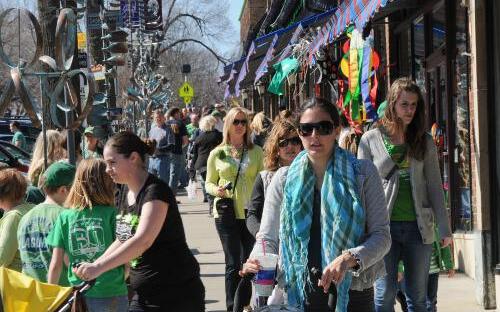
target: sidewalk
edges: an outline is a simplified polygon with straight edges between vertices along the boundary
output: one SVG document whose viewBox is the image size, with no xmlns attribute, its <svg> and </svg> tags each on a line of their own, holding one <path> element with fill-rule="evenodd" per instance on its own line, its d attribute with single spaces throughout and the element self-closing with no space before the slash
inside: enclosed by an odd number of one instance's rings
<svg viewBox="0 0 500 312">
<path fill-rule="evenodd" d="M 201 270 L 201 274 L 206 290 L 206 310 L 212 312 L 225 311 L 224 268 L 224 256 L 220 241 L 215 228 L 214 220 L 208 217 L 208 205 L 202 202 L 201 189 L 197 190 L 198 199 L 193 201 L 188 199 L 184 192 L 179 192 L 178 200 L 182 201 L 179 207 L 183 220 L 186 234 L 189 246 L 195 255 L 200 264 Z M 453 279 L 449 279 L 446 275 L 442 275 L 439 282 L 438 307 L 438 312 L 476 312 L 485 311 L 476 304 L 474 297 L 474 281 L 463 274 L 457 274 Z M 399 304 L 394 311 L 400 312 Z"/>
</svg>

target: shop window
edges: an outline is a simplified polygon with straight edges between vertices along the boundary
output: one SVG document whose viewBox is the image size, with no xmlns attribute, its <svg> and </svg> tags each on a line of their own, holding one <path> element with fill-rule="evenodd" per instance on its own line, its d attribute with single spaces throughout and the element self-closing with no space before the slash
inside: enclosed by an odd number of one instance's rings
<svg viewBox="0 0 500 312">
<path fill-rule="evenodd" d="M 425 60 L 425 35 L 423 17 L 420 17 L 415 20 L 412 26 L 412 56 L 413 61 L 412 66 L 412 76 L 415 81 L 422 91 L 424 93 L 426 93 L 425 82 L 425 70 L 424 66 Z"/>
<path fill-rule="evenodd" d="M 432 30 L 432 50 L 434 51 L 440 48 L 445 45 L 446 35 L 446 30 L 445 26 L 446 16 L 445 5 L 441 5 L 441 6 L 433 11 L 431 16 Z"/>
<path fill-rule="evenodd" d="M 470 54 L 468 30 L 467 10 L 457 5 L 456 22 L 456 38 L 457 52 L 455 65 L 456 93 L 456 105 L 453 105 L 453 112 L 456 123 L 456 139 L 454 161 L 457 167 L 458 175 L 457 181 L 459 190 L 458 197 L 458 207 L 455 220 L 455 225 L 456 229 L 468 231 L 472 230 L 471 188 L 470 139 L 470 115 L 469 106 L 470 84 Z"/>
</svg>

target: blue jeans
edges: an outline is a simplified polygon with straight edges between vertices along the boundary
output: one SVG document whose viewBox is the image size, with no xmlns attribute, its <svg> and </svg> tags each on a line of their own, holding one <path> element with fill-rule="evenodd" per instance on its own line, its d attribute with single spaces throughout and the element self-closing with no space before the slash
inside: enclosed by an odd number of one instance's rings
<svg viewBox="0 0 500 312">
<path fill-rule="evenodd" d="M 391 222 L 390 226 L 392 241 L 391 249 L 384 259 L 387 275 L 377 280 L 375 284 L 375 308 L 376 312 L 394 312 L 395 297 L 398 287 L 397 282 L 398 262 L 402 259 L 405 269 L 405 290 L 409 312 L 427 312 L 426 297 L 427 299 L 427 283 L 429 274 L 430 258 L 432 251 L 432 244 L 423 244 L 421 236 L 418 227 L 417 222 Z"/>
<path fill-rule="evenodd" d="M 175 196 L 176 194 L 177 188 L 182 172 L 182 170 L 185 170 L 184 165 L 184 163 L 183 154 L 177 154 L 169 152 L 167 155 L 168 156 L 170 168 L 169 173 L 169 179 L 168 184 L 172 191 Z"/>
<path fill-rule="evenodd" d="M 168 155 L 162 155 L 160 156 L 150 157 L 148 171 L 152 174 L 156 176 L 167 184 L 169 184 L 170 174 L 170 159 Z"/>
<path fill-rule="evenodd" d="M 103 298 L 97 298 L 85 297 L 86 304 L 89 312 L 124 312 L 128 311 L 128 298 L 125 294 L 124 296 L 119 296 Z"/>
<path fill-rule="evenodd" d="M 437 310 L 437 295 L 438 289 L 439 273 L 435 273 L 433 274 L 429 274 L 428 280 L 427 301 L 427 311 L 430 312 L 436 312 Z"/>
</svg>

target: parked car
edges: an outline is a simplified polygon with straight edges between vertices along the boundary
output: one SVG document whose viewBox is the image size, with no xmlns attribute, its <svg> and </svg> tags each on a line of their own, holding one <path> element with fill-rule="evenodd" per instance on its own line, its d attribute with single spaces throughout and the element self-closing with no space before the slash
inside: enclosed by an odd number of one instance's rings
<svg viewBox="0 0 500 312">
<path fill-rule="evenodd" d="M 0 141 L 0 162 L 5 163 L 10 167 L 18 170 L 26 174 L 28 171 L 31 159 L 29 154 L 25 151 L 8 142 Z"/>
<path fill-rule="evenodd" d="M 31 154 L 37 138 L 26 136 L 25 135 L 27 148 L 26 152 L 29 154 Z M 11 142 L 12 142 L 13 134 L 0 134 L 0 141 Z"/>
<path fill-rule="evenodd" d="M 26 136 L 37 137 L 38 135 L 41 131 L 41 129 L 34 127 L 30 119 L 26 117 L 0 117 L 0 134 L 7 134 L 11 133 L 10 130 L 10 123 L 13 121 L 17 121 L 20 125 L 20 129 Z"/>
</svg>

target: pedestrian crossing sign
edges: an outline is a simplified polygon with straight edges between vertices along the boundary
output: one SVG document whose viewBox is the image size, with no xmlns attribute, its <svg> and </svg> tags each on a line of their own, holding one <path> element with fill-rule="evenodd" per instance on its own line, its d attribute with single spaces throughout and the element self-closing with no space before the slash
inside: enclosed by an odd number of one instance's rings
<svg viewBox="0 0 500 312">
<path fill-rule="evenodd" d="M 182 98 L 190 98 L 194 97 L 194 90 L 192 86 L 187 82 L 184 82 L 182 86 L 179 89 L 179 96 Z"/>
</svg>

